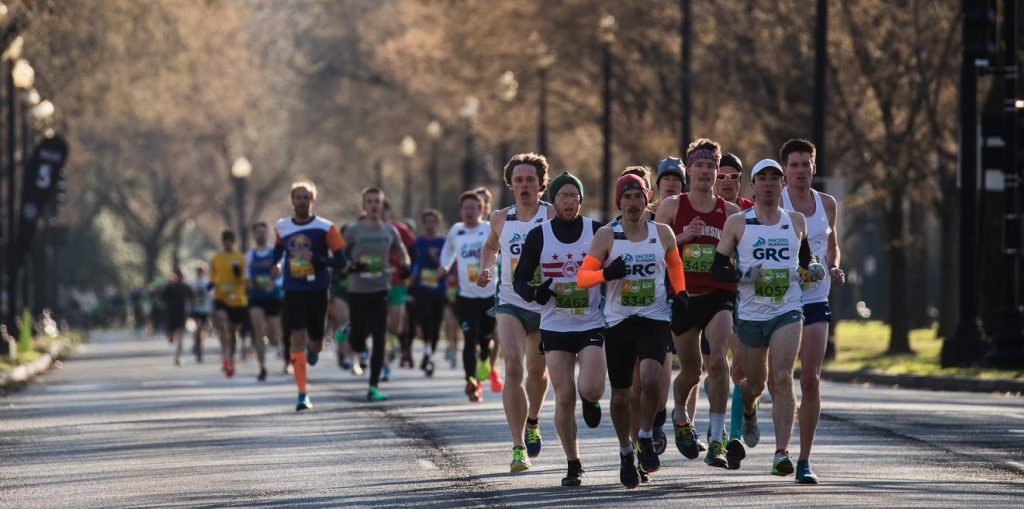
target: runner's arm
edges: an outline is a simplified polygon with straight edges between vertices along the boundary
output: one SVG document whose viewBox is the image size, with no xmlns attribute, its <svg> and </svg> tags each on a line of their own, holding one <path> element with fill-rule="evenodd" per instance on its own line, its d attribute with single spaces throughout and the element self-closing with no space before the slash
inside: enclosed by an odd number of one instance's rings
<svg viewBox="0 0 1024 509">
<path fill-rule="evenodd" d="M 274 231 L 275 239 L 273 251 L 272 260 L 275 265 L 281 260 L 284 254 L 284 246 L 283 241 L 276 227 L 275 226 Z"/>
<path fill-rule="evenodd" d="M 662 243 L 666 248 L 665 258 L 667 270 L 671 286 L 675 293 L 686 292 L 685 276 L 682 259 L 680 258 L 679 251 L 675 244 L 675 236 L 670 227 L 664 224 L 658 224 L 658 232 L 661 238 Z"/>
<path fill-rule="evenodd" d="M 733 283 L 740 279 L 741 274 L 738 268 L 734 267 L 730 256 L 735 252 L 739 237 L 742 233 L 741 229 L 744 224 L 745 220 L 743 215 L 735 215 L 727 218 L 719 243 L 716 248 L 715 256 L 711 268 L 711 274 L 712 278 L 718 281 Z"/>
<path fill-rule="evenodd" d="M 581 288 L 589 288 L 595 286 L 604 282 L 604 278 L 602 264 L 607 257 L 611 248 L 612 236 L 612 232 L 610 226 L 606 226 L 599 229 L 596 233 L 591 244 L 591 250 L 585 258 L 577 274 L 577 286 Z"/>
<path fill-rule="evenodd" d="M 825 260 L 827 267 L 839 267 L 841 259 L 841 252 L 838 243 L 837 223 L 838 213 L 838 204 L 835 198 L 827 194 L 821 193 L 822 200 L 826 213 L 831 231 L 827 242 Z"/>
<path fill-rule="evenodd" d="M 455 250 L 456 228 L 450 228 L 443 247 L 441 251 L 440 260 L 440 268 L 446 272 L 450 270 L 455 260 Z"/>
<path fill-rule="evenodd" d="M 315 257 L 313 261 L 314 265 L 321 265 L 336 269 L 343 269 L 347 263 L 347 259 L 345 253 L 345 243 L 341 235 L 336 226 L 331 225 L 326 236 L 326 240 L 328 251 L 328 256 L 324 257 Z"/>
<path fill-rule="evenodd" d="M 490 221 L 490 230 L 487 238 L 481 250 L 480 259 L 480 270 L 489 269 L 495 264 L 500 245 L 499 237 L 501 228 L 503 227 L 506 210 L 501 208 L 500 210 L 491 212 Z"/>
</svg>

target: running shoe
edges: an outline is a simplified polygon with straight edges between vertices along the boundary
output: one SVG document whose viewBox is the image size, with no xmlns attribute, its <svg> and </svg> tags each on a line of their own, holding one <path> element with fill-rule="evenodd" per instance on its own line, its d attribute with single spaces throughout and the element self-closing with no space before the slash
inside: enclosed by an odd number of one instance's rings
<svg viewBox="0 0 1024 509">
<path fill-rule="evenodd" d="M 465 388 L 465 392 L 470 402 L 478 402 L 481 400 L 479 390 L 480 392 L 480 384 L 473 378 L 471 377 L 467 380 Z"/>
<path fill-rule="evenodd" d="M 425 371 L 427 370 L 428 364 L 432 364 L 431 357 L 428 355 L 424 355 L 421 362 L 420 366 L 420 370 Z"/>
<path fill-rule="evenodd" d="M 317 364 L 319 356 L 319 352 L 313 351 L 307 344 L 306 349 L 307 364 L 310 366 L 314 366 Z"/>
<path fill-rule="evenodd" d="M 180 357 L 176 357 L 174 360 L 174 365 L 179 367 L 183 365 L 183 362 L 181 358 Z"/>
<path fill-rule="evenodd" d="M 531 426 L 527 424 L 525 430 L 525 441 L 526 447 L 529 457 L 534 458 L 540 454 L 542 444 L 542 440 L 539 426 Z"/>
<path fill-rule="evenodd" d="M 371 402 L 377 402 L 384 401 L 388 400 L 388 396 L 385 394 L 379 391 L 379 389 L 375 387 L 370 387 L 367 394 L 367 400 Z"/>
<path fill-rule="evenodd" d="M 234 361 L 228 358 L 225 362 L 225 374 L 227 378 L 232 378 L 235 372 Z"/>
<path fill-rule="evenodd" d="M 667 437 L 662 426 L 657 426 L 659 427 L 654 427 L 652 431 L 653 435 L 653 440 L 655 451 L 659 456 L 663 454 L 667 447 Z"/>
<path fill-rule="evenodd" d="M 429 378 L 433 376 L 435 369 L 435 365 L 433 361 L 429 359 L 426 361 L 426 365 L 424 370 L 427 377 Z"/>
<path fill-rule="evenodd" d="M 780 450 L 781 451 L 776 451 L 771 472 L 772 475 L 783 476 L 791 474 L 794 472 L 794 465 L 788 454 L 788 451 Z"/>
<path fill-rule="evenodd" d="M 364 370 L 367 368 L 369 359 L 369 352 L 364 351 L 359 353 L 359 363 L 360 367 Z"/>
<path fill-rule="evenodd" d="M 591 402 L 581 401 L 583 418 L 586 424 L 590 428 L 596 428 L 599 426 L 602 416 L 601 406 L 599 401 Z"/>
<path fill-rule="evenodd" d="M 760 433 L 757 421 L 757 412 L 759 404 L 755 404 L 755 410 L 752 416 L 744 414 L 742 425 L 743 437 L 744 443 L 749 447 L 753 448 L 759 443 L 760 437 Z"/>
<path fill-rule="evenodd" d="M 267 370 L 263 367 L 261 367 L 259 373 L 256 380 L 261 382 L 266 381 L 267 377 Z"/>
<path fill-rule="evenodd" d="M 307 394 L 303 393 L 299 393 L 296 407 L 296 411 L 311 410 L 313 406 L 310 399 Z"/>
<path fill-rule="evenodd" d="M 581 485 L 582 477 L 585 472 L 581 467 L 577 467 L 573 465 L 570 465 L 567 470 L 567 475 L 562 479 L 561 484 L 564 487 L 573 487 Z"/>
<path fill-rule="evenodd" d="M 728 469 L 735 470 L 740 468 L 741 461 L 745 459 L 746 453 L 744 446 L 741 440 L 737 438 L 729 439 L 726 449 L 726 457 L 728 464 Z"/>
<path fill-rule="evenodd" d="M 365 366 L 360 362 L 354 362 L 351 367 L 352 374 L 356 376 L 360 376 L 364 374 Z"/>
<path fill-rule="evenodd" d="M 637 470 L 641 484 L 645 484 L 650 483 L 651 479 L 651 478 L 650 474 L 638 468 L 637 469 Z"/>
<path fill-rule="evenodd" d="M 411 369 L 415 366 L 411 356 L 408 352 L 403 351 L 400 358 L 399 367 L 402 368 L 407 368 Z"/>
<path fill-rule="evenodd" d="M 490 385 L 491 391 L 495 393 L 499 393 L 503 391 L 504 382 L 498 371 L 496 369 L 492 369 L 489 374 Z"/>
<path fill-rule="evenodd" d="M 530 460 L 527 456 L 524 446 L 517 446 L 519 445 L 513 447 L 512 456 L 512 461 L 510 465 L 510 473 L 516 473 L 521 472 L 529 469 L 531 466 Z"/>
<path fill-rule="evenodd" d="M 798 460 L 796 467 L 796 482 L 802 484 L 818 484 L 818 478 L 811 468 L 808 460 Z"/>
<path fill-rule="evenodd" d="M 478 361 L 476 368 L 476 380 L 483 380 L 487 379 L 491 371 L 489 362 L 486 360 L 482 361 Z"/>
<path fill-rule="evenodd" d="M 639 438 L 635 445 L 639 467 L 643 471 L 649 473 L 655 473 L 660 467 L 660 459 L 654 450 L 653 442 L 652 438 Z"/>
<path fill-rule="evenodd" d="M 695 428 L 694 434 L 697 445 L 699 452 L 703 452 L 707 451 L 707 444 L 701 440 L 701 435 Z"/>
<path fill-rule="evenodd" d="M 700 453 L 697 443 L 696 431 L 694 430 L 692 425 L 688 423 L 681 425 L 673 421 L 673 425 L 675 437 L 675 441 L 677 448 L 683 456 L 689 459 L 696 459 Z"/>
<path fill-rule="evenodd" d="M 347 360 L 343 352 L 340 349 L 336 351 L 337 355 L 337 362 L 340 369 L 345 370 L 349 369 L 346 363 Z"/>
<path fill-rule="evenodd" d="M 640 484 L 640 475 L 637 468 L 634 452 L 624 455 L 620 453 L 620 482 L 628 489 L 634 489 Z"/>
<path fill-rule="evenodd" d="M 704 460 L 707 465 L 720 468 L 728 468 L 729 465 L 726 456 L 726 448 L 718 441 L 713 441 L 709 446 L 707 453 Z"/>
<path fill-rule="evenodd" d="M 386 364 L 381 367 L 380 381 L 387 382 L 391 380 L 391 370 L 390 365 Z"/>
</svg>

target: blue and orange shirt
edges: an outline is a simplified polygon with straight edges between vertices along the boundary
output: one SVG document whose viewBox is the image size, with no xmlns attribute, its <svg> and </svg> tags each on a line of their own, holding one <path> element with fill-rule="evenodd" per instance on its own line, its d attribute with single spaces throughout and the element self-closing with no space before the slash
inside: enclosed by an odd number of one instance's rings
<svg viewBox="0 0 1024 509">
<path fill-rule="evenodd" d="M 328 289 L 331 281 L 328 266 L 341 267 L 344 263 L 344 242 L 334 222 L 314 215 L 309 221 L 300 224 L 290 217 L 278 220 L 274 228 L 276 240 L 273 259 L 278 260 L 283 256 L 283 287 L 285 291 L 304 291 Z"/>
</svg>

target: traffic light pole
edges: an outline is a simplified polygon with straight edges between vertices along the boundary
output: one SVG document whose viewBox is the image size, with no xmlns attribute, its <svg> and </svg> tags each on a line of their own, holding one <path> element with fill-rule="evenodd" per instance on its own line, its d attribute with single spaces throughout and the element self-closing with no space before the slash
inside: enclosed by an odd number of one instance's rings
<svg viewBox="0 0 1024 509">
<path fill-rule="evenodd" d="M 1018 70 L 1016 32 L 1017 4 L 1016 0 L 1003 0 L 1004 69 L 1005 89 L 1003 108 L 1005 118 L 1003 138 L 1006 146 L 1003 168 L 1005 186 L 1004 203 L 1005 207 L 1002 222 L 1002 236 L 1005 265 L 1002 281 L 1004 285 L 1003 306 L 1000 311 L 993 338 L 994 348 L 985 359 L 985 363 L 990 366 L 1013 369 L 1024 366 L 1024 336 L 1022 332 L 1020 305 L 1020 280 L 1021 220 L 1019 191 L 1021 183 L 1017 149 L 1017 74 Z"/>
<path fill-rule="evenodd" d="M 977 71 L 975 63 L 976 56 L 965 41 L 961 69 L 960 96 L 960 137 L 959 176 L 960 202 L 959 297 L 959 320 L 954 336 L 945 339 L 941 349 L 940 360 L 942 366 L 962 366 L 976 364 L 985 350 L 982 341 L 984 335 L 978 318 L 977 301 L 977 159 L 978 155 L 977 136 Z M 964 15 L 964 34 L 972 29 L 970 17 Z"/>
</svg>

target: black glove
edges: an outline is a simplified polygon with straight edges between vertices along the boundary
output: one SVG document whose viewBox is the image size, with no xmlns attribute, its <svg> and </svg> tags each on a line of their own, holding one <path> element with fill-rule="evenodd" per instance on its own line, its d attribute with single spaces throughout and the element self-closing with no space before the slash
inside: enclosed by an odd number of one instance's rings
<svg viewBox="0 0 1024 509">
<path fill-rule="evenodd" d="M 212 281 L 207 283 L 206 288 L 207 291 L 212 290 L 215 286 L 215 285 Z"/>
<path fill-rule="evenodd" d="M 237 279 L 241 277 L 242 270 L 240 265 L 236 263 L 232 265 L 232 271 L 234 275 Z"/>
<path fill-rule="evenodd" d="M 679 335 L 685 332 L 684 323 L 689 310 L 688 295 L 686 291 L 678 292 L 672 299 L 671 308 L 671 329 L 674 334 Z"/>
<path fill-rule="evenodd" d="M 627 274 L 627 267 L 622 257 L 620 256 L 612 261 L 608 266 L 603 269 L 603 276 L 605 281 L 609 281 L 624 278 Z"/>
<path fill-rule="evenodd" d="M 539 304 L 546 305 L 549 301 L 551 297 L 555 295 L 555 292 L 550 288 L 553 283 L 553 278 L 549 278 L 540 285 L 534 288 L 533 293 L 533 300 Z"/>
<path fill-rule="evenodd" d="M 362 261 L 357 261 L 347 266 L 350 273 L 361 273 L 366 271 L 368 267 L 366 263 Z"/>
<path fill-rule="evenodd" d="M 407 279 L 411 274 L 411 267 L 404 265 L 400 265 L 402 266 L 397 267 L 396 272 L 400 279 Z"/>
</svg>

